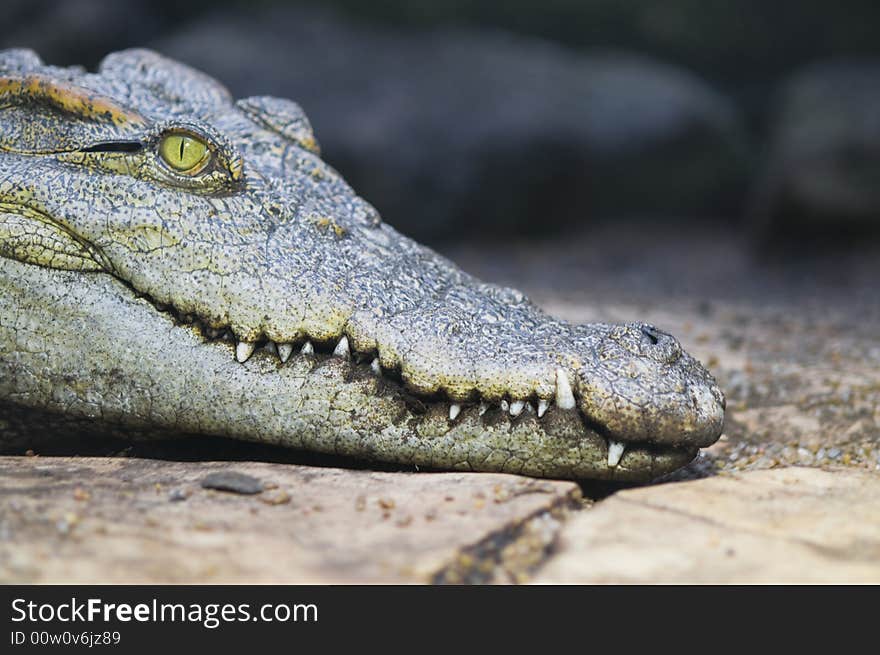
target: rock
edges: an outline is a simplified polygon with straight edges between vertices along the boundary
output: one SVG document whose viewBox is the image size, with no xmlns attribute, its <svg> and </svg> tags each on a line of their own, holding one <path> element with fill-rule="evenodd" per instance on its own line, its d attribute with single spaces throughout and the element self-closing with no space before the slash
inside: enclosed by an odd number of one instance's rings
<svg viewBox="0 0 880 655">
<path fill-rule="evenodd" d="M 870 473 L 792 468 L 747 473 L 622 491 L 575 517 L 561 532 L 558 555 L 538 572 L 536 583 L 880 583 L 880 476 Z"/>
<path fill-rule="evenodd" d="M 261 493 L 264 489 L 262 482 L 256 478 L 236 471 L 218 471 L 207 475 L 200 482 L 200 486 L 205 489 L 210 489 L 246 495 L 251 495 Z"/>
<path fill-rule="evenodd" d="M 577 484 L 490 474 L 386 473 L 263 463 L 235 462 L 236 473 L 263 481 L 266 491 L 251 497 L 202 489 L 199 482 L 212 474 L 227 474 L 230 464 L 219 462 L 174 462 L 128 458 L 0 457 L 0 583 L 336 583 L 516 580 L 524 576 L 545 557 L 561 525 L 558 517 L 580 497 Z M 169 488 L 187 502 L 170 502 Z M 77 488 L 89 492 L 88 500 L 74 493 Z"/>
<path fill-rule="evenodd" d="M 750 209 L 752 225 L 760 237 L 789 238 L 800 233 L 838 234 L 843 231 L 868 228 L 880 231 L 880 59 L 831 60 L 813 65 L 797 74 L 785 85 L 772 131 L 770 152 L 763 176 L 754 190 Z"/>
<path fill-rule="evenodd" d="M 865 0 L 845 3 L 747 0 L 707 3 L 703 0 L 625 0 L 555 0 L 551 3 L 520 0 L 471 0 L 464 2 L 413 2 L 409 0 L 387 0 L 381 3 L 368 3 L 349 0 L 324 0 L 323 6 L 335 6 L 372 21 L 417 26 L 444 24 L 469 25 L 490 24 L 524 34 L 536 35 L 580 48 L 590 48 L 600 44 L 624 45 L 642 52 L 650 52 L 672 61 L 683 62 L 705 74 L 739 87 L 744 97 L 753 97 L 766 81 L 774 79 L 811 60 L 836 53 L 880 52 L 873 27 L 880 21 L 880 6 Z"/>
<path fill-rule="evenodd" d="M 242 13 L 219 12 L 152 43 L 152 47 L 195 66 L 224 81 L 236 95 L 271 94 L 294 98 L 309 114 L 325 156 L 365 198 L 377 206 L 386 221 L 419 239 L 485 234 L 545 233 L 589 220 L 598 214 L 695 212 L 727 209 L 744 187 L 747 153 L 739 118 L 731 103 L 687 71 L 643 57 L 619 53 L 580 55 L 542 41 L 499 32 L 444 30 L 406 33 L 354 25 L 329 14 L 292 8 Z"/>
</svg>

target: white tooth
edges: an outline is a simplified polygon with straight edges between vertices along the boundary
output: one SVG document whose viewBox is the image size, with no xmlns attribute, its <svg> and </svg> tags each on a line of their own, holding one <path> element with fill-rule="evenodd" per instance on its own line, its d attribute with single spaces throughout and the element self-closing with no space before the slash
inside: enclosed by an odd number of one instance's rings
<svg viewBox="0 0 880 655">
<path fill-rule="evenodd" d="M 549 406 L 549 402 L 546 400 L 540 399 L 538 402 L 537 414 L 539 418 L 544 415 Z"/>
<path fill-rule="evenodd" d="M 501 410 L 505 412 L 509 411 L 509 404 L 507 400 L 502 400 L 500 403 Z"/>
<path fill-rule="evenodd" d="M 454 420 L 459 414 L 461 410 L 461 405 L 456 403 L 450 404 L 449 413 L 449 419 Z"/>
<path fill-rule="evenodd" d="M 235 356 L 238 362 L 243 363 L 251 356 L 255 348 L 255 344 L 252 342 L 239 342 L 236 346 Z"/>
<path fill-rule="evenodd" d="M 525 404 L 524 401 L 518 400 L 510 403 L 509 410 L 510 414 L 514 417 L 519 416 L 523 409 Z"/>
<path fill-rule="evenodd" d="M 293 350 L 293 344 L 287 343 L 281 343 L 277 345 L 277 349 L 280 360 L 284 363 L 289 359 L 292 354 Z"/>
<path fill-rule="evenodd" d="M 271 354 L 278 355 L 278 350 L 276 344 L 270 340 L 265 344 L 264 349 Z"/>
<path fill-rule="evenodd" d="M 333 355 L 345 358 L 349 358 L 350 354 L 349 342 L 346 336 L 343 336 L 339 341 L 336 347 L 333 352 Z"/>
<path fill-rule="evenodd" d="M 314 352 L 314 348 L 311 342 L 310 341 L 306 341 L 302 347 L 300 352 L 302 353 L 300 354 L 313 354 Z"/>
<path fill-rule="evenodd" d="M 371 363 L 371 369 L 376 375 L 380 375 L 382 371 L 379 359 L 378 358 L 374 358 Z"/>
<path fill-rule="evenodd" d="M 561 368 L 557 368 L 556 373 L 556 403 L 559 408 L 568 410 L 575 408 L 575 400 L 567 372 Z"/>
<path fill-rule="evenodd" d="M 616 467 L 623 455 L 626 447 L 625 443 L 615 441 L 611 439 L 608 439 L 608 453 L 607 462 L 609 467 Z"/>
<path fill-rule="evenodd" d="M 479 406 L 478 412 L 479 416 L 481 416 L 485 414 L 485 413 L 488 409 L 488 404 L 483 402 L 481 402 Z"/>
</svg>

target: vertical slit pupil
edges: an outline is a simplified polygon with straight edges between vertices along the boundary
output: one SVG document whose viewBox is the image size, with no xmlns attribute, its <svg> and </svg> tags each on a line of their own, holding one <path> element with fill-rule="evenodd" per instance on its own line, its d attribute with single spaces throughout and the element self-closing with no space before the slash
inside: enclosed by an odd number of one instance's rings
<svg viewBox="0 0 880 655">
<path fill-rule="evenodd" d="M 185 139 L 181 137 L 180 139 L 179 152 L 179 157 L 182 162 L 183 159 L 185 144 Z"/>
</svg>

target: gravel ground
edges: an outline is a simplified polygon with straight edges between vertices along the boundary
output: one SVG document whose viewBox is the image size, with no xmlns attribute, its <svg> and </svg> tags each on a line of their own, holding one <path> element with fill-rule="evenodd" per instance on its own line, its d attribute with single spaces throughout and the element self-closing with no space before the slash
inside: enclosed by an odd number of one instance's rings
<svg viewBox="0 0 880 655">
<path fill-rule="evenodd" d="M 574 321 L 648 321 L 674 335 L 714 373 L 729 400 L 724 437 L 675 478 L 700 477 L 714 473 L 786 466 L 851 467 L 880 472 L 880 292 L 880 243 L 791 243 L 777 250 L 759 252 L 724 226 L 709 224 L 698 231 L 683 224 L 680 229 L 654 228 L 647 224 L 604 226 L 560 242 L 507 244 L 501 257 L 495 247 L 470 246 L 445 251 L 469 271 L 493 281 L 521 288 L 550 312 Z"/>
</svg>

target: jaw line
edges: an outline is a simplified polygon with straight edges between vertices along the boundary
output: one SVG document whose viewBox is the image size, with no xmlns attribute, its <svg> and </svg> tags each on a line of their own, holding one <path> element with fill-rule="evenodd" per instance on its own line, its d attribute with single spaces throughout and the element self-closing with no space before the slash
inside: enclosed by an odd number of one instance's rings
<svg viewBox="0 0 880 655">
<path fill-rule="evenodd" d="M 552 404 L 540 421 L 532 411 L 514 417 L 495 408 L 481 417 L 475 404 L 465 407 L 456 421 L 449 421 L 448 404 L 440 399 L 419 398 L 388 376 L 376 377 L 367 360 L 358 362 L 323 352 L 293 356 L 283 366 L 277 356 L 262 350 L 244 364 L 235 362 L 233 342 L 208 342 L 197 325 L 183 323 L 113 275 L 84 274 L 0 259 L 0 310 L 14 313 L 26 321 L 55 327 L 34 334 L 23 355 L 32 359 L 17 365 L 45 368 L 47 362 L 39 353 L 56 352 L 46 374 L 57 380 L 82 380 L 87 370 L 89 397 L 103 397 L 100 425 L 169 436 L 192 434 L 220 436 L 377 461 L 446 470 L 477 470 L 571 479 L 599 479 L 640 482 L 665 474 L 690 462 L 697 449 L 660 449 L 642 444 L 630 444 L 616 468 L 607 467 L 607 440 L 585 424 L 578 410 L 563 410 Z M 342 430 L 349 435 L 342 441 L 321 410 L 318 424 L 309 419 L 311 399 L 332 408 L 339 393 L 356 403 Z M 43 402 L 38 394 L 27 401 L 50 412 L 68 414 L 72 419 L 94 417 L 94 403 L 72 397 L 60 406 L 51 393 Z M 15 371 L 0 377 L 18 395 Z M 22 307 L 12 299 L 22 294 L 33 300 Z M 59 389 L 64 399 L 72 392 Z"/>
<path fill-rule="evenodd" d="M 563 410 L 550 405 L 551 409 L 577 417 L 583 428 L 583 439 L 592 434 L 599 435 L 606 443 L 609 479 L 613 479 L 626 468 L 626 461 L 634 456 L 680 458 L 685 464 L 693 459 L 701 447 L 689 445 L 674 445 L 613 434 L 603 425 L 587 417 L 579 407 Z M 149 303 L 156 312 L 169 316 L 179 329 L 187 330 L 199 338 L 205 347 L 221 347 L 228 351 L 230 359 L 236 359 L 236 341 L 228 327 L 220 338 L 213 338 L 208 335 L 208 327 L 197 318 L 193 320 L 180 314 L 172 305 L 165 305 L 136 289 L 126 281 L 114 276 L 136 295 Z M 399 370 L 383 369 L 379 377 L 387 394 L 410 397 L 427 406 L 441 409 L 445 413 L 452 402 L 440 394 L 424 395 L 408 387 L 400 377 Z M 320 364 L 330 358 L 340 358 L 334 342 L 322 342 L 308 339 L 295 344 L 290 359 L 308 357 Z M 253 358 L 264 358 L 264 364 L 282 366 L 286 363 L 279 360 L 277 344 L 266 338 L 254 343 Z M 370 362 L 376 354 L 362 355 L 342 357 L 352 369 L 353 375 L 377 375 Z M 500 415 L 512 422 L 530 419 L 541 421 L 537 416 L 525 411 L 514 417 L 508 415 L 504 409 L 499 409 Z M 480 405 L 480 400 L 470 403 L 460 403 L 463 407 Z M 308 351 L 305 355 L 300 351 L 304 345 Z"/>
<path fill-rule="evenodd" d="M 67 240 L 81 249 L 89 261 L 100 267 L 102 271 L 117 277 L 114 266 L 101 250 L 57 220 L 49 213 L 42 209 L 29 204 L 7 199 L 0 195 L 0 212 L 19 216 L 34 223 L 43 225 L 57 232 L 61 238 Z M 87 272 L 97 272 L 95 269 Z"/>
<path fill-rule="evenodd" d="M 88 271 L 106 273 L 125 286 L 136 296 L 147 300 L 157 312 L 170 315 L 180 327 L 192 326 L 193 321 L 189 320 L 172 305 L 160 302 L 146 293 L 141 291 L 117 272 L 112 264 L 103 253 L 89 242 L 82 239 L 43 210 L 35 208 L 26 203 L 12 202 L 0 196 L 0 211 L 5 207 L 11 212 L 18 208 L 17 213 L 27 218 L 45 223 L 67 235 L 86 249 L 104 269 L 104 271 Z M 624 444 L 627 450 L 642 447 L 665 452 L 687 452 L 694 448 L 705 447 L 717 439 L 696 445 L 672 443 L 653 439 L 648 435 L 633 435 L 615 433 L 604 424 L 588 416 L 576 402 L 573 411 L 577 413 L 586 430 L 601 435 L 607 443 L 614 442 Z M 411 389 L 400 379 L 399 370 L 383 369 L 383 377 L 387 377 L 389 382 L 396 381 L 400 386 L 403 393 L 410 394 L 430 403 L 444 403 L 448 406 L 452 401 L 440 395 L 422 395 L 418 391 Z M 204 327 L 195 328 L 206 344 L 216 344 L 217 340 L 209 337 L 202 319 L 196 316 L 194 321 Z M 334 345 L 313 340 L 304 342 L 318 345 L 318 351 L 333 350 Z M 231 335 L 232 339 L 233 358 L 235 356 L 235 336 L 228 327 L 219 329 Z M 254 342 L 256 349 L 266 344 L 266 339 Z M 368 355 L 362 355 L 368 363 L 372 357 L 377 357 L 376 352 Z M 297 352 L 304 340 L 290 342 L 296 344 L 294 352 Z M 522 399 L 525 401 L 534 403 L 534 399 Z"/>
</svg>

